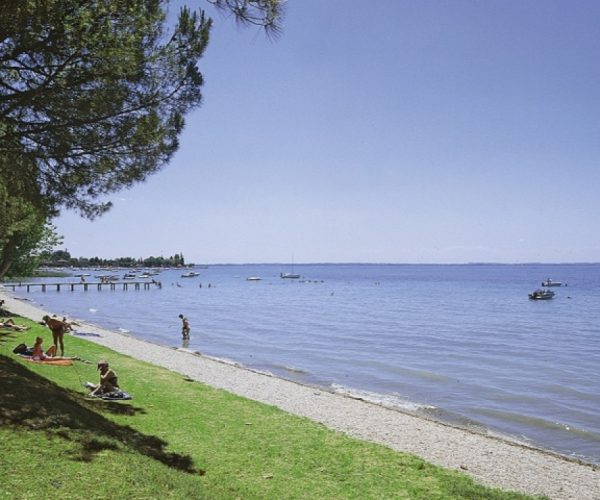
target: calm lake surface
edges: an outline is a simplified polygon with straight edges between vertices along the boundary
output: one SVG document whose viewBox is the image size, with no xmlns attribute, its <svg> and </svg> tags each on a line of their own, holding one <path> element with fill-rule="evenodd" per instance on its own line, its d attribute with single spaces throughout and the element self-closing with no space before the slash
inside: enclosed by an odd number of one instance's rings
<svg viewBox="0 0 600 500">
<path fill-rule="evenodd" d="M 21 291 L 17 293 L 60 315 L 64 314 L 168 346 L 181 346 L 179 313 L 187 315 L 192 327 L 189 348 L 210 356 L 230 360 L 298 382 L 347 393 L 466 426 L 479 427 L 531 444 L 600 464 L 600 264 L 544 265 L 296 265 L 294 271 L 302 276 L 300 280 L 280 279 L 279 273 L 292 271 L 288 265 L 216 265 L 198 270 L 200 277 L 181 278 L 182 271 L 168 270 L 153 278 L 162 281 L 162 289 L 117 291 Z M 557 295 L 550 301 L 530 301 L 527 296 L 548 277 L 568 285 L 553 288 Z M 262 277 L 261 281 L 246 281 L 249 276 Z M 43 281 L 58 282 L 54 277 Z"/>
</svg>

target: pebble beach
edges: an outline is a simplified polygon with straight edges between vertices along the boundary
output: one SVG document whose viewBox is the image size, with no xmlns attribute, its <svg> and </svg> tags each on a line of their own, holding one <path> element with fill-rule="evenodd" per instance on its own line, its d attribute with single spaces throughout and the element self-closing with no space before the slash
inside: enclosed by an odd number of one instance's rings
<svg viewBox="0 0 600 500">
<path fill-rule="evenodd" d="M 330 428 L 356 438 L 378 443 L 398 451 L 413 453 L 434 464 L 464 472 L 479 482 L 489 486 L 557 499 L 600 499 L 600 471 L 597 466 L 531 447 L 488 433 L 457 427 L 361 400 L 357 398 L 336 394 L 214 359 L 190 350 L 162 346 L 90 324 L 79 324 L 77 331 L 94 334 L 84 338 L 119 352 L 162 367 L 198 381 L 262 403 L 276 406 L 287 412 L 314 420 Z M 37 321 L 44 315 L 53 313 L 16 298 L 0 287 L 0 298 L 5 300 L 4 308 L 15 314 Z"/>
</svg>

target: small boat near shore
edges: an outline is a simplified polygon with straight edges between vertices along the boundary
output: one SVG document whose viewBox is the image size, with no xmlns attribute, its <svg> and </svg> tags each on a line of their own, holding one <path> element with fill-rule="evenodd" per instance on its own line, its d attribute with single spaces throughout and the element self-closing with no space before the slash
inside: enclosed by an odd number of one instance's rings
<svg viewBox="0 0 600 500">
<path fill-rule="evenodd" d="M 546 300 L 553 299 L 555 295 L 554 291 L 543 289 L 539 289 L 529 294 L 529 299 L 532 300 Z"/>
<path fill-rule="evenodd" d="M 543 281 L 541 285 L 544 287 L 556 287 L 561 286 L 564 284 L 563 283 L 559 281 L 555 281 L 550 278 L 547 278 L 547 280 Z"/>
<path fill-rule="evenodd" d="M 185 273 L 180 276 L 183 278 L 190 278 L 199 276 L 199 273 L 192 271 Z"/>
</svg>

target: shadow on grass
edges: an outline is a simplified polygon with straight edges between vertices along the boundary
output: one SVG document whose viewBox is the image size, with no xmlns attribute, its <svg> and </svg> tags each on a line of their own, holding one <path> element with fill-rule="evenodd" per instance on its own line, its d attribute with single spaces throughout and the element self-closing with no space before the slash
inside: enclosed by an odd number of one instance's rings
<svg viewBox="0 0 600 500">
<path fill-rule="evenodd" d="M 4 329 L 0 329 L 0 343 L 2 346 L 2 354 L 10 349 L 10 352 L 17 345 L 22 342 L 18 342 L 17 332 L 13 330 Z M 11 346 L 8 345 L 10 342 Z"/>
<path fill-rule="evenodd" d="M 67 390 L 40 376 L 8 357 L 0 354 L 0 426 L 18 429 L 44 432 L 49 436 L 56 436 L 78 443 L 81 447 L 77 459 L 88 462 L 100 451 L 109 449 L 118 450 L 121 443 L 141 454 L 148 456 L 172 468 L 191 473 L 196 473 L 191 456 L 165 452 L 166 442 L 154 436 L 145 435 L 128 426 L 120 425 L 105 418 L 94 409 L 100 405 L 102 410 L 131 414 L 136 411 L 127 405 L 111 402 L 90 402 L 89 408 L 80 394 Z"/>
</svg>

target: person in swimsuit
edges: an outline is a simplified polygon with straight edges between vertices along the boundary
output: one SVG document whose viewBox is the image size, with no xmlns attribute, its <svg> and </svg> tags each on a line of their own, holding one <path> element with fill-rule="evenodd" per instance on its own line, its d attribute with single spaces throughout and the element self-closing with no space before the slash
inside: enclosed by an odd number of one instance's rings
<svg viewBox="0 0 600 500">
<path fill-rule="evenodd" d="M 31 354 L 32 360 L 37 361 L 42 361 L 50 359 L 54 357 L 55 353 L 55 346 L 51 346 L 45 354 L 42 346 L 43 338 L 38 336 L 32 349 L 32 353 Z"/>
<path fill-rule="evenodd" d="M 190 338 L 190 329 L 189 320 L 182 314 L 180 314 L 179 317 L 182 321 L 182 336 L 183 340 L 189 340 Z"/>
<path fill-rule="evenodd" d="M 64 322 L 55 318 L 52 318 L 46 315 L 43 319 L 47 326 L 51 329 L 53 337 L 53 343 L 56 348 L 60 345 L 61 356 L 64 356 L 64 339 L 63 341 L 64 334 L 67 328 Z"/>
<path fill-rule="evenodd" d="M 11 329 L 20 332 L 28 330 L 30 327 L 23 325 L 16 324 L 12 318 L 7 318 L 5 319 L 0 319 L 0 327 L 5 328 Z"/>
<path fill-rule="evenodd" d="M 99 360 L 96 368 L 100 371 L 100 382 L 94 389 L 90 394 L 90 396 L 95 396 L 113 392 L 119 390 L 118 378 L 115 372 L 109 367 L 109 363 L 105 360 Z"/>
<path fill-rule="evenodd" d="M 43 338 L 38 336 L 33 347 L 32 358 L 34 360 L 38 361 L 45 360 L 46 356 L 42 348 Z"/>
</svg>

